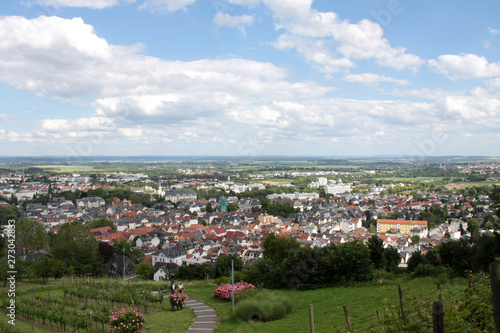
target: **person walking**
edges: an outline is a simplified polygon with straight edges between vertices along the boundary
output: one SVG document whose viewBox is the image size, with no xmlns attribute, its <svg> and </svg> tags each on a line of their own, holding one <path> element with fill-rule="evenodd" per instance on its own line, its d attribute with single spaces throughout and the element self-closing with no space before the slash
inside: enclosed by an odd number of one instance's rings
<svg viewBox="0 0 500 333">
<path fill-rule="evenodd" d="M 171 284 L 170 289 L 171 294 L 174 294 L 175 293 L 177 289 L 177 284 L 176 286 L 175 280 L 172 280 Z"/>
</svg>

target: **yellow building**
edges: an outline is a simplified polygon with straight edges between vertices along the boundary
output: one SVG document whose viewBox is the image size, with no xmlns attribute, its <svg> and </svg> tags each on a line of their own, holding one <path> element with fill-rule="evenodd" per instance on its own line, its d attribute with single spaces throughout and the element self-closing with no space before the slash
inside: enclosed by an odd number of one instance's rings
<svg viewBox="0 0 500 333">
<path fill-rule="evenodd" d="M 263 215 L 258 216 L 258 221 L 259 221 L 263 224 L 268 224 L 273 223 L 274 217 L 271 215 L 265 214 L 261 214 Z"/>
<path fill-rule="evenodd" d="M 377 233 L 383 233 L 391 229 L 399 229 L 402 234 L 409 235 L 412 229 L 418 227 L 428 227 L 428 221 L 399 220 L 391 220 L 377 219 Z"/>
</svg>

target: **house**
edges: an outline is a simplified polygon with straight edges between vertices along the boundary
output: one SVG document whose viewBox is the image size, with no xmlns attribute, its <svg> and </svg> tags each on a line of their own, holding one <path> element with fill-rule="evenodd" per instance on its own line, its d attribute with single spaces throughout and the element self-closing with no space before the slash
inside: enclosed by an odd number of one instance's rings
<svg viewBox="0 0 500 333">
<path fill-rule="evenodd" d="M 423 238 L 427 237 L 429 232 L 428 228 L 424 226 L 425 227 L 419 227 L 413 228 L 410 232 L 410 236 L 420 236 L 418 237 Z"/>
<path fill-rule="evenodd" d="M 185 201 L 192 201 L 197 199 L 196 192 L 193 190 L 173 190 L 165 192 L 165 200 L 168 201 L 174 202 Z"/>
<path fill-rule="evenodd" d="M 135 276 L 135 263 L 129 258 L 123 255 L 114 255 L 110 260 L 107 265 L 108 267 L 109 277 L 120 278 L 124 278 L 131 277 Z M 125 266 L 125 272 L 123 271 Z"/>
<path fill-rule="evenodd" d="M 155 269 L 153 273 L 153 280 L 156 281 L 161 281 L 167 279 L 169 272 L 166 265 L 162 266 L 161 266 Z"/>
<path fill-rule="evenodd" d="M 76 207 L 79 209 L 98 208 L 105 205 L 105 200 L 99 197 L 84 197 L 76 200 Z"/>
<path fill-rule="evenodd" d="M 21 259 L 25 261 L 30 261 L 34 263 L 37 262 L 42 259 L 46 256 L 49 256 L 49 252 L 45 249 L 42 249 L 37 251 L 33 250 L 30 250 L 24 253 L 25 254 L 21 256 Z"/>
<path fill-rule="evenodd" d="M 187 253 L 185 252 L 181 252 L 175 249 L 172 249 L 169 248 L 155 252 L 152 256 L 152 264 L 155 265 L 158 263 L 174 263 L 180 266 L 182 266 L 183 263 L 186 259 Z"/>
<path fill-rule="evenodd" d="M 314 223 L 310 223 L 308 226 L 303 229 L 304 233 L 310 234 L 314 234 L 318 233 L 318 229 L 316 225 Z"/>
</svg>

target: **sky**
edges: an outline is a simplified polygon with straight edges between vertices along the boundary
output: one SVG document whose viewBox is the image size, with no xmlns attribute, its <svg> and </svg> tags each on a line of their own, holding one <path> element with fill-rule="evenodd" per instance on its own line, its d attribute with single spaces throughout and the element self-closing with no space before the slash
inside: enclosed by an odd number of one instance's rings
<svg viewBox="0 0 500 333">
<path fill-rule="evenodd" d="M 134 155 L 201 156 L 361 156 L 402 155 L 416 157 L 459 155 L 500 156 L 500 2 L 496 0 L 473 2 L 469 0 L 316 0 L 9 0 L 0 5 L 0 156 L 130 156 Z"/>
</svg>

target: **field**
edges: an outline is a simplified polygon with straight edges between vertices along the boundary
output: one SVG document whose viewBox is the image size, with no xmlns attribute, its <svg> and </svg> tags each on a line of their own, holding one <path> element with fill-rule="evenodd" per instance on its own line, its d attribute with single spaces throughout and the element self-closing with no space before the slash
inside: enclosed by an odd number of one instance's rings
<svg viewBox="0 0 500 333">
<path fill-rule="evenodd" d="M 381 178 L 377 178 L 375 179 L 386 180 L 401 182 L 417 182 L 429 180 L 436 181 L 442 181 L 443 179 L 443 177 L 413 177 L 385 177 Z"/>
<path fill-rule="evenodd" d="M 500 183 L 496 182 L 460 182 L 462 183 L 457 183 L 447 184 L 446 186 L 447 188 L 452 190 L 455 189 L 459 189 L 476 186 L 478 187 L 485 186 L 491 187 L 494 185 L 500 185 Z"/>
<path fill-rule="evenodd" d="M 14 172 L 22 172 L 27 169 L 31 167 L 41 169 L 47 172 L 54 173 L 95 173 L 93 166 L 89 165 L 79 165 L 75 164 L 67 165 L 60 165 L 54 164 L 52 165 L 41 165 L 19 166 L 3 166 L 2 168 L 7 170 L 11 170 Z"/>
<path fill-rule="evenodd" d="M 90 173 L 95 172 L 92 166 L 88 165 L 41 165 L 36 167 L 39 168 L 49 172 L 58 173 Z"/>
<path fill-rule="evenodd" d="M 272 180 L 264 181 L 262 181 L 263 184 L 276 185 L 280 184 L 281 183 L 291 183 L 297 180 L 298 179 L 290 178 L 273 178 Z"/>
</svg>

